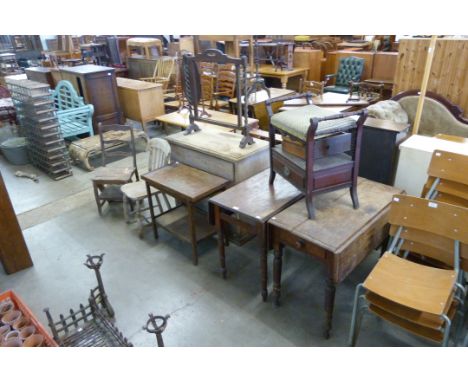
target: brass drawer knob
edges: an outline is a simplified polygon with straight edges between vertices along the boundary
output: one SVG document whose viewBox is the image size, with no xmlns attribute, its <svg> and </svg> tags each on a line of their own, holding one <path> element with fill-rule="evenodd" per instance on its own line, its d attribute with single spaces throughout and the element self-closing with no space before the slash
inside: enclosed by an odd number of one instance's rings
<svg viewBox="0 0 468 382">
<path fill-rule="evenodd" d="M 300 249 L 300 248 L 304 247 L 304 243 L 305 245 L 304 241 L 300 240 L 296 240 L 295 244 L 296 248 Z"/>
</svg>

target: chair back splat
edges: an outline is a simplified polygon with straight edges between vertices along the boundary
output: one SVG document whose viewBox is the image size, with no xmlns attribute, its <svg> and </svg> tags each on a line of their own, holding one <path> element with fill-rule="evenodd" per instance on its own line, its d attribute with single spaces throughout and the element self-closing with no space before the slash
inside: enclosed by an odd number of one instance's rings
<svg viewBox="0 0 468 382">
<path fill-rule="evenodd" d="M 149 172 L 162 167 L 170 163 L 170 158 L 171 148 L 169 144 L 165 139 L 157 138 L 151 139 L 149 144 L 150 146 L 150 151 L 148 168 Z"/>
</svg>

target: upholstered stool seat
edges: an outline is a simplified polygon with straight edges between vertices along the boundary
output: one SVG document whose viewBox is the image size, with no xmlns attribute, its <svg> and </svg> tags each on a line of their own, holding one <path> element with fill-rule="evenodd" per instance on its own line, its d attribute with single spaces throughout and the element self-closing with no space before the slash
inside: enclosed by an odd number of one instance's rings
<svg viewBox="0 0 468 382">
<path fill-rule="evenodd" d="M 336 113 L 314 105 L 307 105 L 296 109 L 290 110 L 275 114 L 271 118 L 271 124 L 281 132 L 288 134 L 306 143 L 307 132 L 310 126 L 310 122 L 312 118 L 318 118 L 330 116 L 336 114 Z M 351 118 L 342 118 L 332 120 L 319 122 L 315 136 L 318 137 L 325 135 L 333 134 L 349 130 L 356 127 L 356 121 Z"/>
</svg>

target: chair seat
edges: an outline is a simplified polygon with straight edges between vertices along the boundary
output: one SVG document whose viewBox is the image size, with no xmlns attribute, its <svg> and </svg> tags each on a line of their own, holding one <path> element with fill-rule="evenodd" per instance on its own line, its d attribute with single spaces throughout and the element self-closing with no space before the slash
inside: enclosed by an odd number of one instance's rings
<svg viewBox="0 0 468 382">
<path fill-rule="evenodd" d="M 349 92 L 349 87 L 345 86 L 333 85 L 328 86 L 324 87 L 324 92 L 332 92 L 342 94 L 348 94 Z"/>
<path fill-rule="evenodd" d="M 456 278 L 455 271 L 439 269 L 418 264 L 399 257 L 388 252 L 386 252 L 380 259 L 364 283 L 364 287 L 369 291 L 403 306 L 434 315 L 441 315 L 447 313 L 451 303 L 451 298 Z"/>
<path fill-rule="evenodd" d="M 445 321 L 439 316 L 423 312 L 406 307 L 386 299 L 372 292 L 366 292 L 366 300 L 373 306 L 377 307 L 382 310 L 418 325 L 440 331 L 444 325 Z M 457 305 L 457 300 L 453 299 L 447 315 L 452 321 L 455 316 L 458 304 Z"/>
<path fill-rule="evenodd" d="M 121 186 L 121 190 L 125 196 L 129 198 L 134 200 L 143 199 L 147 197 L 147 192 L 146 185 L 145 181 L 140 180 L 140 181 L 135 182 L 127 183 Z M 155 194 L 153 193 L 159 192 L 159 190 L 152 188 L 152 193 Z"/>
<path fill-rule="evenodd" d="M 334 115 L 337 113 L 314 105 L 307 105 L 272 115 L 271 123 L 274 127 L 283 132 L 299 139 L 304 142 L 306 141 L 307 132 L 311 124 L 310 120 L 315 117 L 324 117 Z M 356 121 L 351 118 L 339 118 L 339 119 L 328 121 L 319 122 L 315 136 L 318 137 L 329 134 L 332 134 L 349 130 L 356 127 Z"/>
<path fill-rule="evenodd" d="M 93 178 L 92 177 L 93 182 L 106 183 L 119 183 L 123 184 L 130 181 L 135 171 L 135 167 L 111 167 L 105 166 L 107 167 L 101 167 L 95 170 Z"/>
</svg>

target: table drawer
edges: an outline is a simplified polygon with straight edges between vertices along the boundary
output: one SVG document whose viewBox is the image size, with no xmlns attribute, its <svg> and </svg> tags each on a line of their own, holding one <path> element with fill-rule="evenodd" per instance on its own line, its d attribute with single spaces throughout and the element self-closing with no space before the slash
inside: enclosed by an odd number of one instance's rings
<svg viewBox="0 0 468 382">
<path fill-rule="evenodd" d="M 303 171 L 299 171 L 295 168 L 291 166 L 285 161 L 281 157 L 275 156 L 277 157 L 273 157 L 273 167 L 274 171 L 281 175 L 284 178 L 303 191 L 305 188 L 305 175 Z"/>
<path fill-rule="evenodd" d="M 326 255 L 326 251 L 324 249 L 317 246 L 316 245 L 296 236 L 293 234 L 288 232 L 281 229 L 273 228 L 272 233 L 273 237 L 273 241 L 278 241 L 285 245 L 289 246 L 297 250 L 305 253 L 314 257 L 321 259 L 325 259 Z"/>
</svg>

